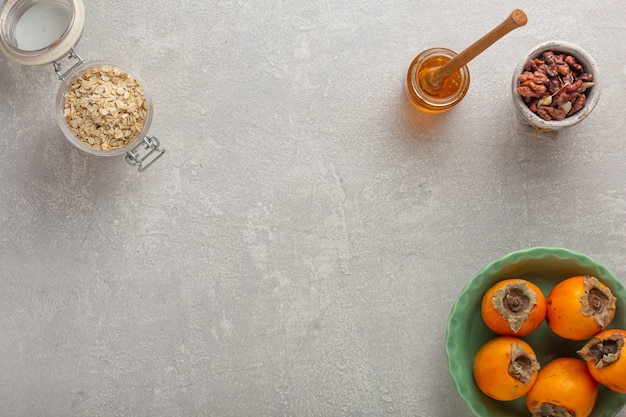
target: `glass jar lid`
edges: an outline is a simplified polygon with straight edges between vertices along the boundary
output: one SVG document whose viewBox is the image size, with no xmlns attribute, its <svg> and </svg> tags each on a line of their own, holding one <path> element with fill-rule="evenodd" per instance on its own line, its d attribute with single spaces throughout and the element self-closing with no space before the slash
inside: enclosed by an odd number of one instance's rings
<svg viewBox="0 0 626 417">
<path fill-rule="evenodd" d="M 84 30 L 85 14 L 83 0 L 7 0 L 0 13 L 0 51 L 9 58 L 21 64 L 28 65 L 41 65 L 54 62 L 68 55 L 80 39 Z"/>
</svg>

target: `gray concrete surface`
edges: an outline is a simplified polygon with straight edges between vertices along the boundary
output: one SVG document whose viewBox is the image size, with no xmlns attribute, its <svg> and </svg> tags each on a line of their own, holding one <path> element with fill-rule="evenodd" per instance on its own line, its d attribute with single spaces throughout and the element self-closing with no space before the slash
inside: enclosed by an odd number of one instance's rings
<svg viewBox="0 0 626 417">
<path fill-rule="evenodd" d="M 626 95 L 626 3 L 619 1 L 553 3 L 476 1 L 238 1 L 86 0 L 86 28 L 77 50 L 89 60 L 106 59 L 132 67 L 143 77 L 156 103 L 152 130 L 167 150 L 166 156 L 141 175 L 121 159 L 92 157 L 72 146 L 57 128 L 53 106 L 59 84 L 50 66 L 28 68 L 0 57 L 0 415 L 9 417 L 124 416 L 327 416 L 471 416 L 448 375 L 444 345 L 446 323 L 453 301 L 468 279 L 489 261 L 514 250 L 541 245 L 564 246 L 597 258 L 620 277 L 626 277 L 626 154 L 624 102 Z M 517 123 L 508 87 L 515 64 L 532 47 L 551 38 L 576 42 L 595 56 L 606 82 L 598 107 L 586 121 L 552 140 L 535 138 Z M 529 24 L 500 41 L 470 64 L 472 83 L 464 102 L 451 112 L 433 117 L 410 108 L 401 89 L 410 60 L 423 49 L 440 45 L 459 51 L 496 25 L 517 6 L 528 12 Z"/>
</svg>

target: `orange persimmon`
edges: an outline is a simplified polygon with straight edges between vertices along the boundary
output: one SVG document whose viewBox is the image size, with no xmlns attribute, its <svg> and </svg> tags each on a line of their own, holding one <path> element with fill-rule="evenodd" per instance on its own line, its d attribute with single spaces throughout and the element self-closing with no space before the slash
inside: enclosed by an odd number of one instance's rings
<svg viewBox="0 0 626 417">
<path fill-rule="evenodd" d="M 538 328 L 544 320 L 546 312 L 546 301 L 542 292 L 534 283 L 521 279 L 505 279 L 495 284 L 487 290 L 482 299 L 481 308 L 481 313 L 483 320 L 488 327 L 499 335 L 520 336 L 526 336 Z"/>
<path fill-rule="evenodd" d="M 596 401 L 598 392 L 598 384 L 591 375 L 584 361 L 575 358 L 561 357 L 553 360 L 546 364 L 539 372 L 535 383 L 526 395 L 526 406 L 533 416 L 544 416 L 548 415 L 566 417 L 587 417 L 592 411 Z"/>
<path fill-rule="evenodd" d="M 533 349 L 524 341 L 516 337 L 504 336 L 499 336 L 487 342 L 479 349 L 474 358 L 473 371 L 475 381 L 479 389 L 488 396 L 496 400 L 507 401 L 519 398 L 526 394 L 533 385 L 537 377 L 537 372 L 540 367 Z"/>
<path fill-rule="evenodd" d="M 548 325 L 554 333 L 564 338 L 572 340 L 582 340 L 592 337 L 604 329 L 614 319 L 616 304 L 616 300 L 609 288 L 594 277 L 587 275 L 568 278 L 558 283 L 549 294 L 546 300 L 547 306 L 546 317 Z"/>
<path fill-rule="evenodd" d="M 604 385 L 611 390 L 619 393 L 626 394 L 626 350 L 624 346 L 626 339 L 626 330 L 619 329 L 603 330 L 589 341 L 585 345 L 582 349 L 577 352 L 581 357 L 587 361 L 587 365 L 590 373 L 595 380 Z"/>
</svg>

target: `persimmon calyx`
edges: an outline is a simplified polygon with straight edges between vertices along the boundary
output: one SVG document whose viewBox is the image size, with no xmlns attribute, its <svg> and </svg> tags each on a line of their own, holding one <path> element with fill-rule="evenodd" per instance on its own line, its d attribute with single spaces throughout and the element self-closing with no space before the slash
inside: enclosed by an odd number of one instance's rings
<svg viewBox="0 0 626 417">
<path fill-rule="evenodd" d="M 586 361 L 595 361 L 594 368 L 602 368 L 615 362 L 620 358 L 625 342 L 623 333 L 616 332 L 605 338 L 595 337 L 585 344 L 577 353 Z"/>
<path fill-rule="evenodd" d="M 502 288 L 498 289 L 492 298 L 492 304 L 495 310 L 502 315 L 504 319 L 508 322 L 512 331 L 517 333 L 528 317 L 533 308 L 537 303 L 537 294 L 529 288 L 523 280 L 506 283 Z"/>
<path fill-rule="evenodd" d="M 541 404 L 541 405 L 532 411 L 532 417 L 575 417 L 575 414 L 571 413 L 566 409 L 560 406 L 550 403 L 546 402 Z"/>
<path fill-rule="evenodd" d="M 593 317 L 595 322 L 604 329 L 612 321 L 611 313 L 616 309 L 616 299 L 613 295 L 608 287 L 601 286 L 597 278 L 587 275 L 584 278 L 584 293 L 579 300 L 582 303 L 581 312 L 584 316 Z"/>
<path fill-rule="evenodd" d="M 531 382 L 533 376 L 540 368 L 540 366 L 534 355 L 527 353 L 519 343 L 513 343 L 511 346 L 509 370 L 508 371 L 510 375 L 527 385 Z"/>
</svg>

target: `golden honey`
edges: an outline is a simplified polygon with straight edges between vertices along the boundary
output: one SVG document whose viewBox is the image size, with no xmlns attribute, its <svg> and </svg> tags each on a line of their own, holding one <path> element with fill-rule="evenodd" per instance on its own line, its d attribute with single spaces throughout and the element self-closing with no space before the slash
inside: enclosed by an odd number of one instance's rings
<svg viewBox="0 0 626 417">
<path fill-rule="evenodd" d="M 468 91 L 470 80 L 469 70 L 466 65 L 445 79 L 440 89 L 434 94 L 424 87 L 426 81 L 424 80 L 429 70 L 440 67 L 452 59 L 457 54 L 449 49 L 441 48 L 433 48 L 425 51 L 418 55 L 413 61 L 409 67 L 405 88 L 407 97 L 414 106 L 423 111 L 430 113 L 440 113 L 450 109 L 457 105 L 463 98 Z"/>
</svg>

